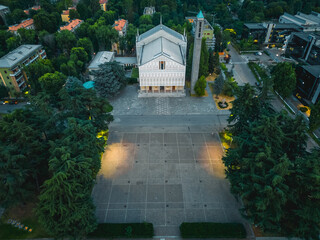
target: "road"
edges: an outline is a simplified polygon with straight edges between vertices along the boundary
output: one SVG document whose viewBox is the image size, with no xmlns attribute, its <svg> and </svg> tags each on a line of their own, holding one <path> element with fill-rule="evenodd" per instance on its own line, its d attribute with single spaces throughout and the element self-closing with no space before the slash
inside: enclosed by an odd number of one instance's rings
<svg viewBox="0 0 320 240">
<path fill-rule="evenodd" d="M 28 104 L 25 102 L 22 103 L 14 104 L 15 105 L 7 104 L 1 104 L 0 107 L 0 113 L 7 113 L 11 112 L 16 109 L 22 108 L 26 105 Z"/>
<path fill-rule="evenodd" d="M 231 60 L 229 64 L 227 64 L 228 69 L 231 70 L 233 64 L 233 72 L 235 80 L 237 81 L 239 85 L 243 85 L 247 83 L 251 85 L 255 85 L 256 81 L 256 80 L 250 69 L 247 64 L 248 60 L 244 58 L 235 50 L 231 44 L 227 47 L 231 50 L 229 52 L 231 56 Z"/>
<path fill-rule="evenodd" d="M 197 115 L 133 115 L 115 115 L 114 118 L 115 120 L 110 124 L 110 128 L 114 131 L 121 130 L 121 131 L 126 130 L 130 132 L 135 132 L 142 129 L 147 130 L 151 132 L 170 132 L 173 128 L 175 132 L 210 132 L 214 130 L 222 130 L 227 124 L 227 119 L 229 116 L 229 114 L 210 114 L 202 115 Z"/>
</svg>

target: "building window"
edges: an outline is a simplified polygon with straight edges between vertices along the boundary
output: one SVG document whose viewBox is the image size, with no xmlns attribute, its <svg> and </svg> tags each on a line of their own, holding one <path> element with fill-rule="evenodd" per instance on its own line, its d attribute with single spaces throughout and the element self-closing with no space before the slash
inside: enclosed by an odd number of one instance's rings
<svg viewBox="0 0 320 240">
<path fill-rule="evenodd" d="M 159 64 L 159 69 L 164 70 L 165 68 L 165 61 L 160 61 Z"/>
</svg>

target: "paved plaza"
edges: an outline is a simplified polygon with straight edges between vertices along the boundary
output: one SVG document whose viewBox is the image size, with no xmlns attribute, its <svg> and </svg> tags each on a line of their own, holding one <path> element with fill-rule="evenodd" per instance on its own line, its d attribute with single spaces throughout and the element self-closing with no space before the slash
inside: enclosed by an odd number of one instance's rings
<svg viewBox="0 0 320 240">
<path fill-rule="evenodd" d="M 178 98 L 174 97 L 158 97 L 142 98 L 138 98 L 138 85 L 129 85 L 115 98 L 110 101 L 111 104 L 114 108 L 112 114 L 116 116 L 119 115 L 179 115 L 202 114 L 220 114 L 225 111 L 228 112 L 228 110 L 218 110 L 215 104 L 209 87 L 206 89 L 209 95 L 208 97 L 190 97 L 190 96 Z"/>
<path fill-rule="evenodd" d="M 108 140 L 108 144 L 102 159 L 102 166 L 97 178 L 97 183 L 94 188 L 93 193 L 94 201 L 97 207 L 96 214 L 99 222 L 117 223 L 130 222 L 150 222 L 155 225 L 155 236 L 179 236 L 179 231 L 178 227 L 183 221 L 192 222 L 210 221 L 215 222 L 243 222 L 238 210 L 240 206 L 229 190 L 229 182 L 225 179 L 224 168 L 221 159 L 223 152 L 218 134 L 199 133 L 147 132 L 111 132 Z"/>
</svg>

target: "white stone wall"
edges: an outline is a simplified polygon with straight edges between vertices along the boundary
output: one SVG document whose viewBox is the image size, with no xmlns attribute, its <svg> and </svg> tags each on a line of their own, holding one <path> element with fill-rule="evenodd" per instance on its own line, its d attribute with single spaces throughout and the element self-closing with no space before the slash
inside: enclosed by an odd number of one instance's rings
<svg viewBox="0 0 320 240">
<path fill-rule="evenodd" d="M 186 67 L 170 59 L 163 56 L 161 56 L 139 67 L 139 78 L 140 86 L 185 86 L 185 75 Z M 163 70 L 159 69 L 159 61 L 165 61 L 165 69 Z"/>
</svg>

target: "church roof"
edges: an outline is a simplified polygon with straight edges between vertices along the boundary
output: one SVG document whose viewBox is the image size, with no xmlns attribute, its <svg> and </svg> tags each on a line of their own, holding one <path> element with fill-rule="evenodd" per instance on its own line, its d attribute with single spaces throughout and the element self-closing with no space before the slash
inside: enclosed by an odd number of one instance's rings
<svg viewBox="0 0 320 240">
<path fill-rule="evenodd" d="M 138 37 L 138 41 L 140 41 L 154 34 L 159 31 L 164 31 L 173 36 L 177 38 L 177 39 L 184 40 L 184 36 L 177 32 L 169 28 L 164 25 L 161 24 L 157 26 L 142 34 Z"/>
<path fill-rule="evenodd" d="M 197 18 L 204 18 L 202 11 L 200 9 L 200 11 L 197 16 Z"/>
<path fill-rule="evenodd" d="M 149 43 L 143 46 L 142 53 L 141 63 L 139 64 L 144 64 L 162 55 L 167 57 L 181 64 L 184 64 L 184 60 L 181 49 L 181 46 L 166 39 L 167 38 L 160 37 Z"/>
</svg>

